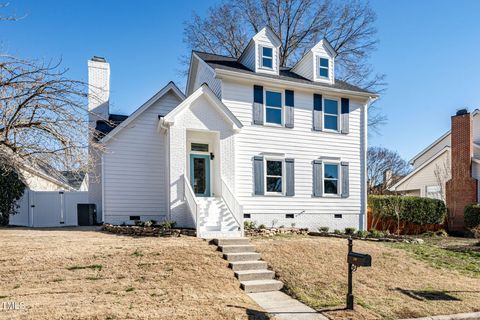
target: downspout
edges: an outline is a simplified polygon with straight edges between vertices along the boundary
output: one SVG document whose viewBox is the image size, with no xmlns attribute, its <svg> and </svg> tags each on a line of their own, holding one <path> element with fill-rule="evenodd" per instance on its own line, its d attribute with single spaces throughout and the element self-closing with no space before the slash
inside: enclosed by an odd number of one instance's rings
<svg viewBox="0 0 480 320">
<path fill-rule="evenodd" d="M 104 155 L 102 152 L 101 159 L 101 182 L 102 186 L 101 189 L 102 193 L 101 202 L 102 200 L 101 209 L 102 209 L 101 220 L 102 223 L 105 223 L 105 187 L 104 180 L 105 182 L 104 175 L 104 168 L 105 164 L 104 159 Z M 98 221 L 98 216 L 97 218 L 97 223 Z"/>
</svg>

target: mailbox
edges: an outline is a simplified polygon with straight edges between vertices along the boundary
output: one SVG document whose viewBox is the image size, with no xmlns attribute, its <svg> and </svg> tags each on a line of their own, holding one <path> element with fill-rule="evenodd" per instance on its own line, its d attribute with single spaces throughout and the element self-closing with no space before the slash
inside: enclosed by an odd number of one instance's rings
<svg viewBox="0 0 480 320">
<path fill-rule="evenodd" d="M 354 252 L 349 252 L 348 255 L 347 262 L 356 266 L 365 267 L 370 267 L 371 265 L 371 256 L 367 254 L 365 254 Z"/>
</svg>

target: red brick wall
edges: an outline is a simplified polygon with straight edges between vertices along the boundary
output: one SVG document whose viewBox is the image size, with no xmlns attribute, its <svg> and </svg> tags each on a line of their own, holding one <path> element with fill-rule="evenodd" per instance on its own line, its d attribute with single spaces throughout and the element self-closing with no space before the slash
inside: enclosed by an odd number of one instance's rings
<svg viewBox="0 0 480 320">
<path fill-rule="evenodd" d="M 446 185 L 446 203 L 448 210 L 448 229 L 454 231 L 464 231 L 464 216 L 463 212 L 466 205 L 477 201 L 477 181 L 471 175 L 472 142 L 473 138 L 472 131 L 472 116 L 468 113 L 463 115 L 457 115 L 452 117 L 451 138 L 451 170 L 452 176 Z"/>
</svg>

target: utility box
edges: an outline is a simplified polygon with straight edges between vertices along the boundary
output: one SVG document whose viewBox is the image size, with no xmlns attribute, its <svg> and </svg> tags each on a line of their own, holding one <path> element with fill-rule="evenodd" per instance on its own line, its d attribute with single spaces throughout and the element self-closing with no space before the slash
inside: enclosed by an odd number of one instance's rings
<svg viewBox="0 0 480 320">
<path fill-rule="evenodd" d="M 94 204 L 77 204 L 77 211 L 78 225 L 81 226 L 92 226 L 97 224 L 96 215 L 97 211 L 96 210 L 96 205 Z"/>
</svg>

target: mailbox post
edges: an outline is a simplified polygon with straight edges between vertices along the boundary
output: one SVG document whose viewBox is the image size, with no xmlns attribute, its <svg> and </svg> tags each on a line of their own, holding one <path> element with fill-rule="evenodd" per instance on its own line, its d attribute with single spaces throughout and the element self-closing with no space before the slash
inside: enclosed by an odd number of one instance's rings
<svg viewBox="0 0 480 320">
<path fill-rule="evenodd" d="M 354 265 L 348 261 L 348 283 L 347 304 L 347 309 L 352 310 L 354 309 L 354 304 L 353 287 L 353 283 L 352 285 L 353 279 Z M 348 238 L 348 256 L 352 253 L 353 249 L 353 242 L 352 237 Z"/>
<path fill-rule="evenodd" d="M 353 283 L 353 272 L 356 271 L 358 266 L 369 267 L 371 266 L 371 256 L 367 254 L 358 253 L 353 251 L 353 241 L 351 237 L 348 240 L 348 253 L 347 257 L 348 269 L 348 290 L 347 297 L 346 301 L 348 310 L 354 310 Z"/>
</svg>

